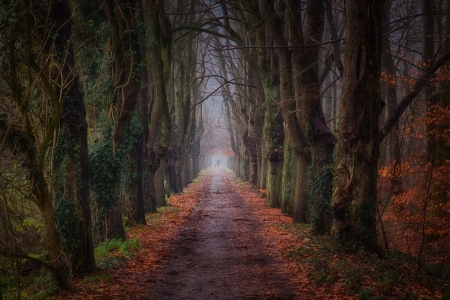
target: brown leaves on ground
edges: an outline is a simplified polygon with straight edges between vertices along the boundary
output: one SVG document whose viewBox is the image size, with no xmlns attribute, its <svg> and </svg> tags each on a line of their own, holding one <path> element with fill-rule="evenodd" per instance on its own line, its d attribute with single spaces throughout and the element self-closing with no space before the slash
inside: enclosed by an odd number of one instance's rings
<svg viewBox="0 0 450 300">
<path fill-rule="evenodd" d="M 230 179 L 227 188 L 234 190 L 252 210 L 252 218 L 257 218 L 261 225 L 254 229 L 262 239 L 261 247 L 280 264 L 282 272 L 293 275 L 294 281 L 290 286 L 297 290 L 299 294 L 307 294 L 309 299 L 378 299 L 411 298 L 430 299 L 442 297 L 442 293 L 436 290 L 432 291 L 417 283 L 419 279 L 402 260 L 385 260 L 366 253 L 347 254 L 338 251 L 327 237 L 316 237 L 310 234 L 308 226 L 292 224 L 292 217 L 282 214 L 279 209 L 268 207 L 254 189 L 236 179 L 231 179 L 232 174 L 226 174 Z M 59 299 L 148 299 L 148 289 L 152 280 L 171 258 L 172 243 L 183 229 L 192 212 L 201 215 L 201 209 L 193 210 L 200 194 L 206 190 L 210 183 L 210 175 L 207 171 L 197 182 L 190 185 L 183 194 L 169 198 L 170 205 L 153 214 L 147 216 L 148 225 L 134 228 L 128 233 L 130 238 L 139 238 L 142 248 L 134 251 L 131 257 L 123 268 L 105 270 L 83 279 L 77 279 L 71 292 L 62 292 Z"/>
<path fill-rule="evenodd" d="M 261 235 L 267 237 L 267 251 L 272 253 L 275 257 L 279 256 L 286 259 L 286 271 L 296 274 L 297 287 L 303 291 L 307 291 L 311 298 L 326 299 L 442 299 L 444 291 L 439 289 L 431 276 L 425 272 L 417 272 L 414 264 L 410 264 L 405 254 L 394 250 L 387 259 L 363 251 L 355 253 L 343 253 L 328 236 L 321 237 L 312 235 L 307 225 L 293 224 L 291 216 L 282 214 L 279 209 L 269 208 L 250 185 L 237 181 L 238 194 L 254 207 L 256 216 L 262 220 L 267 226 L 260 228 Z M 439 287 L 445 289 L 449 285 L 445 285 Z M 277 246 L 270 248 L 270 243 Z"/>
<path fill-rule="evenodd" d="M 236 185 L 238 194 L 255 209 L 255 214 L 266 226 L 258 228 L 260 235 L 266 237 L 266 251 L 271 253 L 274 256 L 283 258 L 286 271 L 295 274 L 295 286 L 303 292 L 308 294 L 310 299 L 353 299 L 355 298 L 344 294 L 340 291 L 338 286 L 334 287 L 321 287 L 317 285 L 309 278 L 308 273 L 312 267 L 306 264 L 297 262 L 289 257 L 290 253 L 310 241 L 306 227 L 292 224 L 292 217 L 286 214 L 282 214 L 278 208 L 271 208 L 266 205 L 264 201 L 250 185 L 238 181 Z"/>
<path fill-rule="evenodd" d="M 59 299 L 145 299 L 147 296 L 145 290 L 154 273 L 158 271 L 157 267 L 161 265 L 170 258 L 170 242 L 176 237 L 178 233 L 183 227 L 194 207 L 204 182 L 197 182 L 189 185 L 183 194 L 175 195 L 169 199 L 170 206 L 163 208 L 158 213 L 146 215 L 147 225 L 133 228 L 128 232 L 128 238 L 139 238 L 142 248 L 135 251 L 125 266 L 122 268 L 100 271 L 96 274 L 83 279 L 79 278 L 75 281 L 74 286 L 71 291 L 61 293 Z"/>
</svg>

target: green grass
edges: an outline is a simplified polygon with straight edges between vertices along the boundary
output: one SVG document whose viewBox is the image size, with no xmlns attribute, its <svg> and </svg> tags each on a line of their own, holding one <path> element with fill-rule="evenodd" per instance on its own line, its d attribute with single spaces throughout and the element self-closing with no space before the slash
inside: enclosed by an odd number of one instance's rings
<svg viewBox="0 0 450 300">
<path fill-rule="evenodd" d="M 96 261 L 98 267 L 102 269 L 110 268 L 114 268 L 122 266 L 130 257 L 132 253 L 132 250 L 137 249 L 141 247 L 139 240 L 137 238 L 124 241 L 115 239 L 109 240 L 101 244 L 94 249 L 94 253 Z"/>
<path fill-rule="evenodd" d="M 153 213 L 149 214 L 146 215 L 147 226 L 151 227 L 152 228 L 158 228 L 165 223 L 165 215 L 170 214 L 175 214 L 179 212 L 179 208 L 170 205 L 168 202 L 166 206 L 157 207 L 157 213 Z"/>
<path fill-rule="evenodd" d="M 157 208 L 157 211 L 161 213 L 167 212 L 170 213 L 178 213 L 179 211 L 179 209 L 177 207 L 173 206 L 172 207 L 169 203 L 169 205 L 160 207 Z"/>
<path fill-rule="evenodd" d="M 85 283 L 105 282 L 109 282 L 113 281 L 113 277 L 108 273 L 104 271 L 100 271 L 99 273 L 93 274 L 84 278 L 83 278 L 82 282 Z"/>
<path fill-rule="evenodd" d="M 83 279 L 84 283 L 110 282 L 113 278 L 104 270 L 110 268 L 115 268 L 120 267 L 133 255 L 133 251 L 141 247 L 139 239 L 136 238 L 124 241 L 114 239 L 106 241 L 94 249 L 94 253 L 98 269 L 99 268 L 98 272 L 91 275 Z M 56 299 L 59 290 L 51 272 L 45 268 L 35 272 L 30 276 L 26 277 L 22 277 L 22 290 L 20 294 L 22 299 L 38 300 L 43 299 Z M 0 299 L 18 299 L 17 290 L 12 272 L 0 274 Z"/>
<path fill-rule="evenodd" d="M 96 259 L 100 259 L 104 257 L 108 256 L 113 252 L 127 256 L 130 254 L 130 250 L 139 248 L 140 244 L 139 239 L 132 239 L 124 241 L 113 239 L 105 242 L 96 247 L 94 251 L 95 257 Z"/>
</svg>

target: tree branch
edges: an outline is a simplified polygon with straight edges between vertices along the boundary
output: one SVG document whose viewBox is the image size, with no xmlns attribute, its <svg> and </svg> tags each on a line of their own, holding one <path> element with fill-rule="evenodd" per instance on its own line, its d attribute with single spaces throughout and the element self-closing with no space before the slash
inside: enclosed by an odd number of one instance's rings
<svg viewBox="0 0 450 300">
<path fill-rule="evenodd" d="M 50 263 L 34 257 L 30 256 L 25 253 L 21 253 L 17 252 L 17 253 L 12 252 L 8 252 L 5 250 L 0 249 L 0 255 L 6 257 L 12 257 L 26 259 L 33 261 L 34 261 L 45 267 L 49 269 L 53 272 L 55 272 L 57 271 L 55 267 Z"/>
<path fill-rule="evenodd" d="M 434 74 L 444 63 L 450 59 L 450 51 L 447 51 L 438 59 L 426 70 L 424 71 L 414 85 L 411 90 L 401 101 L 393 113 L 386 122 L 380 129 L 379 134 L 379 143 L 383 140 L 392 129 L 403 113 L 406 109 L 412 102 L 420 92 L 423 88 L 429 84 L 430 80 Z"/>
</svg>

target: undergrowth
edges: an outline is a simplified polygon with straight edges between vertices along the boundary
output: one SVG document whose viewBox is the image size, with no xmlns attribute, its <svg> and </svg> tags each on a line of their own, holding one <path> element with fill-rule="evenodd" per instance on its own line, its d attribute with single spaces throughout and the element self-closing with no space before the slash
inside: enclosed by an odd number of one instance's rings
<svg viewBox="0 0 450 300">
<path fill-rule="evenodd" d="M 52 273 L 47 268 L 41 268 L 34 271 L 28 276 L 22 276 L 20 286 L 21 290 L 18 290 L 17 286 L 12 279 L 12 273 L 8 278 L 5 276 L 0 276 L 0 300 L 5 299 L 27 299 L 31 300 L 50 299 L 56 299 L 59 290 L 55 283 Z M 97 272 L 84 278 L 82 282 L 106 282 L 112 279 L 105 269 L 122 267 L 127 260 L 132 256 L 133 250 L 141 248 L 139 239 L 136 238 L 123 241 L 115 239 L 109 240 L 101 244 L 94 249 L 94 253 L 98 269 Z"/>
<path fill-rule="evenodd" d="M 300 226 L 294 225 L 284 225 L 281 229 L 286 232 L 296 233 L 306 237 L 303 244 L 293 250 L 289 251 L 288 256 L 298 264 L 306 264 L 308 278 L 318 286 L 338 288 L 340 293 L 354 296 L 358 295 L 360 299 L 383 299 L 393 297 L 404 299 L 450 299 L 450 270 L 443 265 L 433 264 L 427 265 L 423 270 L 418 271 L 414 260 L 399 251 L 391 250 L 390 254 L 383 257 L 362 251 L 355 253 L 343 253 L 330 236 L 314 236 L 308 232 L 305 225 Z"/>
<path fill-rule="evenodd" d="M 138 238 L 123 241 L 116 239 L 108 240 L 95 248 L 94 253 L 96 261 L 97 266 L 102 269 L 110 268 L 114 268 L 122 266 L 131 256 L 132 250 L 141 248 L 141 246 Z"/>
<path fill-rule="evenodd" d="M 36 270 L 31 276 L 21 277 L 20 290 L 18 290 L 16 285 L 14 284 L 13 277 L 9 278 L 4 277 L 0 277 L 0 299 L 19 299 L 19 294 L 21 299 L 35 300 L 46 299 L 56 299 L 56 296 L 59 290 L 55 283 L 52 273 L 48 269 L 42 268 L 44 269 Z"/>
<path fill-rule="evenodd" d="M 147 227 L 149 227 L 153 229 L 157 229 L 164 225 L 166 221 L 168 215 L 175 214 L 179 213 L 179 208 L 170 205 L 170 203 L 167 203 L 167 206 L 157 207 L 157 211 L 158 213 L 147 214 L 146 217 Z"/>
</svg>

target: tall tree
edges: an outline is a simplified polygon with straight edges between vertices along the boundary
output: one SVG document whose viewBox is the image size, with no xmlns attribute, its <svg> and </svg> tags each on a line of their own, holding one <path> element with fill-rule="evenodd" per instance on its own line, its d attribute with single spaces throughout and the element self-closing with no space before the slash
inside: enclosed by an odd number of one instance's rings
<svg viewBox="0 0 450 300">
<path fill-rule="evenodd" d="M 333 224 L 332 233 L 334 237 L 344 245 L 354 248 L 365 247 L 370 250 L 377 250 L 377 239 L 375 221 L 377 190 L 377 165 L 379 153 L 378 122 L 382 107 L 379 88 L 380 82 L 381 32 L 382 8 L 385 1 L 373 0 L 351 0 L 346 2 L 347 30 L 347 38 L 344 59 L 345 63 L 342 96 L 338 114 L 339 122 L 337 130 L 338 134 L 337 162 L 334 170 L 333 195 L 332 202 Z"/>
<path fill-rule="evenodd" d="M 110 151 L 109 156 L 111 161 L 122 160 L 131 147 L 132 142 L 124 145 L 125 135 L 125 131 L 134 113 L 138 98 L 140 86 L 140 75 L 138 66 L 140 62 L 137 32 L 138 13 L 136 10 L 136 1 L 112 0 L 103 2 L 102 7 L 107 17 L 110 31 L 110 41 L 114 62 L 113 68 L 114 80 L 114 84 L 110 94 L 112 104 L 111 117 L 115 121 L 112 127 L 106 130 L 112 130 L 112 144 L 106 144 Z M 101 199 L 99 200 L 105 208 L 104 215 L 106 227 L 101 224 L 100 235 L 103 238 L 115 238 L 125 240 L 126 236 L 123 220 L 123 216 L 119 190 L 121 174 L 121 163 L 117 162 L 115 167 L 119 168 L 109 184 L 104 184 L 103 188 L 112 189 L 113 193 L 107 193 L 105 196 L 112 199 Z M 102 178 L 108 179 L 109 175 Z"/>
<path fill-rule="evenodd" d="M 446 164 L 446 160 L 450 159 L 450 143 L 448 142 L 450 139 L 449 132 L 450 126 L 447 124 L 440 124 L 437 129 L 436 148 L 436 163 L 442 166 Z M 448 74 L 448 70 L 450 66 L 450 62 L 446 62 L 444 65 L 444 70 L 447 70 L 443 72 L 444 80 L 442 85 L 439 105 L 441 109 L 446 110 L 450 110 L 450 91 L 447 79 Z M 450 49 L 450 11 L 448 11 L 446 17 L 446 25 L 444 47 L 444 52 L 447 53 Z M 450 8 L 450 0 L 447 0 L 447 7 Z"/>
<path fill-rule="evenodd" d="M 322 40 L 324 25 L 324 15 L 325 9 L 323 1 L 308 1 L 307 12 L 307 20 L 305 30 L 302 35 L 299 24 L 301 11 L 299 6 L 291 1 L 290 10 L 291 14 L 290 30 L 291 38 L 293 45 L 306 45 L 306 47 L 294 48 L 293 73 L 297 76 L 294 80 L 294 85 L 297 92 L 296 98 L 297 116 L 301 124 L 301 128 L 306 135 L 311 149 L 311 165 L 306 172 L 304 162 L 305 158 L 298 158 L 298 162 L 302 165 L 301 170 L 297 170 L 297 176 L 304 176 L 299 173 L 308 173 L 308 194 L 313 230 L 318 233 L 325 233 L 329 231 L 330 222 L 329 211 L 329 205 L 331 198 L 331 189 L 332 179 L 331 166 L 333 162 L 333 154 L 335 138 L 327 126 L 321 102 L 321 93 L 320 89 L 321 83 L 319 69 L 319 60 L 320 50 L 319 45 Z"/>
<path fill-rule="evenodd" d="M 390 30 L 391 32 L 390 20 L 392 4 L 393 0 L 389 0 L 385 2 L 383 17 L 383 31 L 387 33 L 383 37 L 383 46 L 382 69 L 385 73 L 385 77 L 383 80 L 383 85 L 388 118 L 390 117 L 397 106 L 396 67 L 391 48 L 391 37 Z M 401 161 L 399 129 L 400 130 L 399 122 L 396 122 L 395 126 L 389 134 L 386 142 L 387 144 L 387 149 L 389 160 L 387 163 L 393 163 L 395 160 L 395 165 L 399 167 Z"/>
<path fill-rule="evenodd" d="M 145 109 L 148 114 L 148 132 L 144 142 L 145 146 L 145 157 L 146 161 L 145 170 L 147 181 L 148 194 L 146 200 L 149 205 L 150 212 L 156 212 L 156 173 L 160 166 L 160 159 L 165 155 L 168 145 L 160 145 L 161 137 L 163 126 L 163 120 L 168 123 L 167 117 L 168 111 L 167 97 L 165 80 L 164 63 L 162 56 L 163 50 L 163 46 L 167 43 L 171 42 L 171 28 L 165 17 L 164 1 L 153 0 L 149 2 L 143 0 L 142 4 L 144 13 L 144 20 L 146 24 L 145 35 L 145 54 L 148 62 L 147 67 L 148 80 L 152 88 L 148 90 L 148 96 L 152 101 L 151 106 Z"/>
<path fill-rule="evenodd" d="M 54 81 L 65 83 L 58 87 L 56 93 L 62 95 L 62 114 L 57 132 L 54 133 L 58 138 L 56 143 L 54 165 L 55 204 L 56 206 L 55 215 L 58 228 L 64 239 L 65 251 L 70 255 L 73 268 L 77 273 L 91 273 L 95 268 L 91 222 L 91 215 L 88 170 L 88 151 L 87 134 L 86 111 L 82 92 L 79 85 L 78 73 L 75 68 L 75 63 L 72 42 L 71 20 L 72 16 L 69 1 L 63 0 L 56 2 L 52 2 L 49 11 L 51 26 L 50 36 L 46 42 L 45 54 L 51 57 L 55 57 L 60 65 L 60 73 L 55 76 L 61 77 Z"/>
<path fill-rule="evenodd" d="M 422 0 L 420 1 L 422 16 L 422 62 L 424 66 L 429 66 L 433 63 L 434 57 L 434 26 L 433 5 L 433 1 L 427 0 Z M 434 158 L 436 145 L 435 132 L 436 127 L 434 122 L 428 122 L 426 126 L 426 151 L 428 159 L 431 160 Z M 431 84 L 424 88 L 424 95 L 426 103 L 427 118 L 432 118 L 435 113 L 434 110 L 436 109 L 435 105 L 438 103 L 438 97 L 434 93 L 435 88 Z"/>
</svg>

